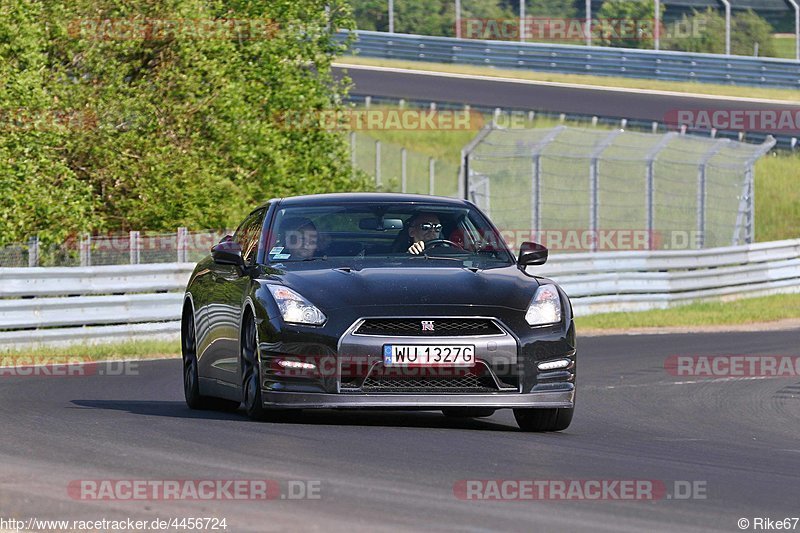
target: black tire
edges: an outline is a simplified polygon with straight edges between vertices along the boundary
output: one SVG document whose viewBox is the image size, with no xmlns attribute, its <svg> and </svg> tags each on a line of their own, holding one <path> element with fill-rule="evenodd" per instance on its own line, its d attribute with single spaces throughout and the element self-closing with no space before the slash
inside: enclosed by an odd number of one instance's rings
<svg viewBox="0 0 800 533">
<path fill-rule="evenodd" d="M 241 346 L 242 389 L 243 401 L 247 415 L 251 420 L 260 421 L 281 421 L 287 418 L 288 411 L 268 408 L 263 407 L 261 387 L 260 364 L 260 357 L 258 351 L 258 334 L 254 318 L 249 312 L 243 322 Z"/>
<path fill-rule="evenodd" d="M 242 388 L 243 402 L 247 416 L 253 420 L 264 420 L 266 416 L 266 411 L 263 407 L 261 389 L 260 366 L 258 351 L 258 342 L 255 321 L 252 315 L 247 314 L 242 324 L 241 349 Z"/>
<path fill-rule="evenodd" d="M 192 409 L 203 410 L 217 410 L 236 411 L 241 403 L 230 400 L 199 395 L 199 378 L 196 349 L 196 333 L 193 313 L 190 309 L 183 323 L 181 340 L 182 350 L 184 395 L 187 406 Z"/>
<path fill-rule="evenodd" d="M 542 432 L 561 431 L 569 427 L 573 417 L 574 408 L 564 408 L 536 409 L 533 408 L 529 409 L 513 409 L 515 418 L 521 430 L 528 432 Z"/>
<path fill-rule="evenodd" d="M 447 417 L 460 418 L 480 418 L 492 416 L 497 411 L 493 408 L 477 407 L 454 407 L 452 408 L 448 408 L 442 409 L 442 413 Z"/>
</svg>

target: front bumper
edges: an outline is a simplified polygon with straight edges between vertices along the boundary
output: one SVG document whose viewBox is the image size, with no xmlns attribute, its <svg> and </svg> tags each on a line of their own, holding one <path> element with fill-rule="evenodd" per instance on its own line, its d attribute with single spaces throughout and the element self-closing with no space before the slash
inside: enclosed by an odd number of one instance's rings
<svg viewBox="0 0 800 533">
<path fill-rule="evenodd" d="M 262 376 L 262 398 L 265 407 L 284 408 L 343 408 L 436 409 L 447 407 L 528 408 L 569 408 L 575 404 L 576 351 L 574 326 L 570 317 L 564 324 L 545 328 L 531 328 L 523 323 L 515 323 L 485 314 L 477 316 L 488 318 L 497 323 L 502 332 L 496 335 L 444 337 L 399 337 L 356 334 L 356 329 L 365 317 L 348 321 L 346 325 L 332 323 L 317 329 L 286 325 L 277 320 L 265 324 L 260 349 Z M 356 378 L 350 369 L 372 368 L 381 365 L 383 344 L 410 344 L 415 343 L 471 344 L 475 346 L 476 360 L 492 379 L 473 390 L 391 390 L 363 388 L 361 373 Z M 275 367 L 281 359 L 312 362 L 322 370 L 299 375 Z M 548 372 L 539 371 L 536 364 L 556 359 L 569 359 L 569 367 Z M 424 312 L 423 317 L 445 318 L 449 315 Z"/>
<path fill-rule="evenodd" d="M 436 410 L 451 407 L 527 408 L 570 408 L 574 406 L 574 386 L 570 384 L 563 384 L 564 390 L 523 394 L 519 393 L 449 394 L 415 394 L 411 393 L 405 394 L 398 393 L 384 394 L 334 394 L 262 391 L 263 407 L 300 409 L 307 408 L 353 408 L 357 409 L 368 408 Z"/>
</svg>

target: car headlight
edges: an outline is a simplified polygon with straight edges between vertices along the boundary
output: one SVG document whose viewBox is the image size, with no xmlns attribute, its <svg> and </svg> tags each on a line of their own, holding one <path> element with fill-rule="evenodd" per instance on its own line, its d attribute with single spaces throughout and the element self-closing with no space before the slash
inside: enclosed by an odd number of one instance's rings
<svg viewBox="0 0 800 533">
<path fill-rule="evenodd" d="M 525 317 L 526 322 L 531 326 L 538 326 L 558 323 L 561 321 L 562 313 L 560 297 L 556 286 L 552 284 L 548 284 L 539 286 L 526 312 Z"/>
<path fill-rule="evenodd" d="M 298 293 L 287 287 L 279 285 L 267 285 L 278 306 L 284 321 L 290 323 L 313 325 L 317 326 L 323 324 L 326 320 L 326 316 L 316 307 Z"/>
</svg>

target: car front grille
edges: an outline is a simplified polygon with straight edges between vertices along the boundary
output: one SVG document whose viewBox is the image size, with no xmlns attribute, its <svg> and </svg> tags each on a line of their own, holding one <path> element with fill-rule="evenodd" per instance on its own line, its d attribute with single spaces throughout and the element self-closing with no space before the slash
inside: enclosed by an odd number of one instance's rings
<svg viewBox="0 0 800 533">
<path fill-rule="evenodd" d="M 360 335 L 368 335 L 393 337 L 404 336 L 444 336 L 448 337 L 467 336 L 498 335 L 504 333 L 491 319 L 475 318 L 437 318 L 416 318 L 366 319 L 357 329 L 354 333 Z M 428 322 L 431 329 L 423 328 L 423 322 Z"/>
<path fill-rule="evenodd" d="M 342 383 L 342 392 L 411 392 L 415 393 L 482 392 L 495 392 L 499 390 L 496 382 L 483 364 L 479 363 L 475 368 L 464 368 L 418 369 L 411 368 L 401 369 L 388 369 L 381 364 L 374 366 L 360 384 L 355 380 Z"/>
</svg>

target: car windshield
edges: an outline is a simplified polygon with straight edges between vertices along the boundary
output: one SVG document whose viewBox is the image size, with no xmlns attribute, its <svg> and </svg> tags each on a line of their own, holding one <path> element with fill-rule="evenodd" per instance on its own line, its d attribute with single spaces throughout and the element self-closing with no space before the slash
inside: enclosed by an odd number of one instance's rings
<svg viewBox="0 0 800 533">
<path fill-rule="evenodd" d="M 344 266 L 429 266 L 478 268 L 482 269 L 513 265 L 514 258 L 498 233 L 477 209 L 466 206 L 460 207 L 420 203 L 367 203 L 314 206 L 290 206 L 278 210 L 267 238 L 267 260 L 270 265 L 318 261 L 329 261 L 328 267 Z M 424 241 L 422 253 L 412 254 L 409 250 L 413 242 Z"/>
</svg>

